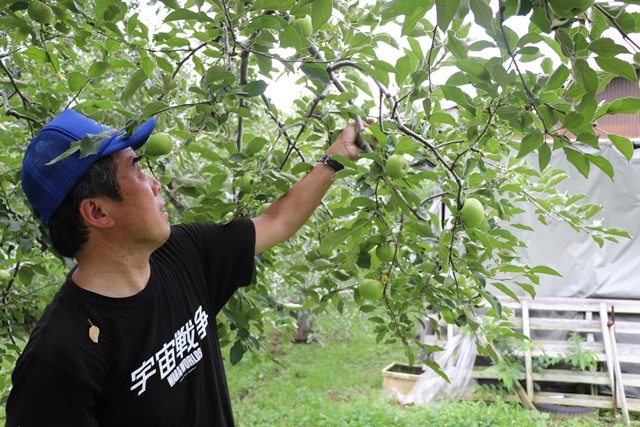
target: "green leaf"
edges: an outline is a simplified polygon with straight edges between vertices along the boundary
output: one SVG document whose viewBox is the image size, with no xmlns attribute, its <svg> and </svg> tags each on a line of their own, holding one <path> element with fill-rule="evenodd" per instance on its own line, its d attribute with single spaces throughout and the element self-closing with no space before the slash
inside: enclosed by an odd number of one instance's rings
<svg viewBox="0 0 640 427">
<path fill-rule="evenodd" d="M 569 130 L 573 131 L 583 124 L 585 120 L 583 115 L 575 111 L 571 111 L 565 115 L 562 121 L 563 127 Z"/>
<path fill-rule="evenodd" d="M 401 30 L 401 35 L 406 36 L 411 34 L 419 21 L 423 18 L 428 8 L 428 7 L 423 5 L 419 5 L 414 3 L 412 8 L 412 12 L 407 14 L 403 23 Z"/>
<path fill-rule="evenodd" d="M 614 57 L 619 54 L 629 53 L 627 49 L 623 46 L 618 44 L 613 40 L 609 38 L 603 37 L 604 38 L 599 38 L 593 41 L 589 44 L 588 49 L 595 54 L 600 57 Z"/>
<path fill-rule="evenodd" d="M 446 31 L 453 18 L 458 10 L 458 7 L 460 7 L 460 0 L 436 0 L 436 8 L 437 20 L 438 26 L 442 32 Z"/>
<path fill-rule="evenodd" d="M 514 85 L 517 77 L 513 74 L 508 73 L 502 64 L 495 64 L 492 68 L 492 73 L 493 73 L 492 77 L 494 81 L 504 88 Z"/>
<path fill-rule="evenodd" d="M 519 302 L 519 299 L 517 295 L 508 287 L 501 283 L 497 283 L 495 282 L 490 285 L 495 287 L 504 293 L 515 301 Z"/>
<path fill-rule="evenodd" d="M 91 78 L 96 78 L 101 76 L 106 72 L 109 67 L 109 63 L 105 61 L 98 61 L 93 63 L 90 67 L 88 72 L 88 76 Z"/>
<path fill-rule="evenodd" d="M 162 3 L 170 9 L 178 9 L 180 8 L 179 4 L 177 0 L 160 0 L 161 4 Z"/>
<path fill-rule="evenodd" d="M 468 46 L 466 42 L 460 39 L 456 36 L 455 32 L 449 30 L 447 34 L 447 38 L 445 43 L 447 49 L 455 58 L 459 59 L 468 58 Z"/>
<path fill-rule="evenodd" d="M 464 92 L 463 90 L 458 87 L 449 85 L 442 85 L 441 88 L 445 98 L 456 103 L 459 106 L 463 107 L 474 115 L 475 115 L 476 111 L 475 107 L 472 105 L 472 101 L 469 95 Z"/>
<path fill-rule="evenodd" d="M 265 29 L 269 29 L 278 31 L 282 29 L 285 24 L 282 18 L 269 15 L 261 15 L 251 19 L 251 22 L 247 25 L 247 29 L 258 29 L 256 30 Z"/>
<path fill-rule="evenodd" d="M 456 66 L 466 74 L 469 78 L 471 82 L 476 83 L 491 83 L 491 76 L 481 63 L 478 62 L 477 59 L 464 59 L 456 62 Z"/>
<path fill-rule="evenodd" d="M 245 352 L 245 350 L 241 340 L 236 340 L 233 346 L 231 347 L 230 352 L 230 364 L 235 365 L 241 361 Z"/>
<path fill-rule="evenodd" d="M 279 10 L 283 11 L 291 9 L 293 5 L 293 0 L 255 0 L 253 7 L 259 10 L 268 10 L 270 11 L 275 10 Z"/>
<path fill-rule="evenodd" d="M 567 68 L 564 64 L 560 64 L 549 78 L 546 85 L 547 89 L 551 90 L 555 90 L 561 88 L 566 82 L 571 73 L 568 67 Z"/>
<path fill-rule="evenodd" d="M 335 230 L 326 235 L 322 240 L 319 249 L 321 253 L 327 253 L 340 243 L 344 242 L 348 237 L 351 234 L 352 230 L 348 228 L 343 228 L 341 229 Z"/>
<path fill-rule="evenodd" d="M 166 110 L 168 108 L 168 104 L 162 101 L 154 101 L 145 105 L 142 114 L 145 117 L 150 117 L 155 115 L 160 111 Z"/>
<path fill-rule="evenodd" d="M 244 95 L 249 97 L 253 97 L 262 95 L 265 91 L 268 85 L 265 81 L 261 80 L 257 80 L 247 84 L 243 87 Z"/>
<path fill-rule="evenodd" d="M 555 276 L 562 277 L 562 276 L 559 272 L 552 268 L 547 266 L 541 265 L 540 265 L 533 267 L 530 271 L 531 273 L 540 274 L 552 275 Z"/>
<path fill-rule="evenodd" d="M 548 144 L 544 143 L 539 147 L 538 152 L 539 156 L 538 157 L 539 168 L 541 171 L 545 169 L 548 165 L 550 162 L 552 151 Z"/>
<path fill-rule="evenodd" d="M 330 20 L 333 9 L 333 0 L 314 0 L 311 4 L 311 11 L 312 23 L 313 31 L 316 32 Z"/>
<path fill-rule="evenodd" d="M 73 92 L 77 92 L 81 90 L 84 86 L 86 84 L 87 80 L 84 75 L 78 72 L 73 71 L 66 74 L 66 78 L 69 85 L 69 89 Z"/>
<path fill-rule="evenodd" d="M 601 156 L 585 153 L 585 155 L 589 161 L 597 167 L 608 176 L 613 179 L 614 173 L 614 169 L 612 165 L 609 160 Z"/>
<path fill-rule="evenodd" d="M 579 141 L 584 143 L 596 149 L 600 149 L 599 141 L 599 137 L 595 134 L 592 132 L 582 132 L 577 135 L 576 139 Z"/>
<path fill-rule="evenodd" d="M 121 99 L 125 102 L 128 102 L 135 93 L 143 84 L 148 78 L 145 72 L 140 69 L 136 69 L 133 73 L 121 95 Z"/>
<path fill-rule="evenodd" d="M 563 147 L 567 160 L 587 179 L 589 174 L 590 168 L 590 164 L 588 160 L 584 154 L 572 148 L 568 147 Z"/>
<path fill-rule="evenodd" d="M 111 137 L 113 133 L 112 131 L 103 131 L 98 134 L 88 134 L 84 136 L 80 142 L 80 158 L 84 158 L 91 155 L 97 154 L 99 150 L 101 143 L 106 139 Z"/>
<path fill-rule="evenodd" d="M 631 63 L 619 59 L 614 57 L 596 57 L 595 59 L 600 68 L 617 76 L 623 77 L 635 83 L 638 83 L 638 80 L 635 67 Z"/>
<path fill-rule="evenodd" d="M 598 89 L 599 85 L 599 81 L 597 73 L 591 68 L 586 60 L 581 58 L 579 58 L 574 61 L 574 69 L 573 76 L 578 86 L 583 87 L 588 94 L 592 95 L 596 93 Z"/>
<path fill-rule="evenodd" d="M 606 234 L 613 235 L 626 238 L 632 238 L 632 237 L 629 232 L 623 229 L 617 228 L 609 228 L 606 230 Z"/>
<path fill-rule="evenodd" d="M 473 13 L 474 17 L 474 21 L 480 26 L 486 29 L 491 30 L 493 27 L 494 18 L 492 9 L 486 0 L 470 0 L 470 8 Z"/>
<path fill-rule="evenodd" d="M 606 110 L 606 114 L 635 114 L 640 112 L 640 98 L 632 98 L 623 98 L 612 101 L 608 106 Z"/>
<path fill-rule="evenodd" d="M 35 46 L 31 46 L 21 53 L 30 59 L 38 62 L 45 63 L 49 61 L 49 57 L 46 50 L 40 48 Z"/>
<path fill-rule="evenodd" d="M 305 75 L 313 80 L 325 85 L 330 83 L 330 78 L 324 66 L 316 63 L 310 62 L 306 62 L 301 65 L 300 69 Z"/>
<path fill-rule="evenodd" d="M 69 150 L 68 148 L 65 152 L 64 152 L 58 156 L 47 163 L 45 164 L 48 166 L 56 163 L 66 158 L 79 151 L 80 149 L 80 141 L 75 141 L 70 144 Z"/>
<path fill-rule="evenodd" d="M 479 290 L 481 294 L 490 304 L 494 310 L 496 314 L 497 317 L 502 317 L 502 306 L 500 302 L 496 296 L 491 293 L 486 291 L 482 289 Z"/>
<path fill-rule="evenodd" d="M 186 9 L 179 9 L 169 13 L 163 22 L 168 22 L 184 20 L 194 20 L 202 22 L 214 22 L 214 20 L 206 14 L 201 12 L 196 12 Z"/>
<path fill-rule="evenodd" d="M 457 126 L 458 124 L 456 119 L 450 114 L 443 112 L 436 112 L 431 114 L 429 118 L 429 122 L 433 124 L 447 124 L 453 126 Z"/>
<path fill-rule="evenodd" d="M 228 71 L 227 68 L 221 65 L 214 65 L 207 69 L 204 77 L 206 82 L 210 84 L 217 83 L 222 81 L 226 82 L 231 83 L 235 80 L 234 74 Z"/>
<path fill-rule="evenodd" d="M 517 157 L 521 158 L 532 152 L 540 147 L 544 142 L 544 136 L 540 133 L 530 133 L 524 137 L 520 143 L 520 145 Z"/>
<path fill-rule="evenodd" d="M 608 134 L 608 138 L 619 152 L 623 154 L 626 159 L 630 161 L 633 156 L 634 150 L 633 142 L 630 139 L 626 137 L 613 134 Z"/>
</svg>

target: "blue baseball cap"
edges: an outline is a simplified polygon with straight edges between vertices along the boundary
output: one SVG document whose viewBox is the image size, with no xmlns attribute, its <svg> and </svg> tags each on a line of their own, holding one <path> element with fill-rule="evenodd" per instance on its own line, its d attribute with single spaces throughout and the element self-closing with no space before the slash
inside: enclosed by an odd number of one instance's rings
<svg viewBox="0 0 640 427">
<path fill-rule="evenodd" d="M 140 125 L 128 138 L 124 130 L 118 131 L 97 122 L 71 109 L 66 109 L 43 127 L 27 147 L 23 161 L 21 173 L 22 187 L 32 208 L 36 211 L 43 223 L 47 226 L 52 216 L 97 160 L 129 147 L 137 151 L 146 141 L 156 126 L 156 119 L 152 118 Z M 111 133 L 100 143 L 98 153 L 81 158 L 79 150 L 67 157 L 54 163 L 50 163 L 70 148 L 71 143 L 82 140 L 86 135 L 98 135 L 105 131 Z"/>
</svg>

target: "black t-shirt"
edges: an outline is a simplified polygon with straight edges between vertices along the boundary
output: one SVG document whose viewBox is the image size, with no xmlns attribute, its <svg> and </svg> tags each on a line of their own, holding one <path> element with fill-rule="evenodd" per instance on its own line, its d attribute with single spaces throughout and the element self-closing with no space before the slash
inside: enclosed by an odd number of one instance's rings
<svg viewBox="0 0 640 427">
<path fill-rule="evenodd" d="M 125 298 L 109 298 L 79 288 L 68 278 L 44 312 L 13 372 L 13 387 L 7 403 L 7 427 L 119 426 L 234 426 L 221 353 L 219 349 L 215 317 L 237 288 L 251 283 L 256 233 L 250 220 L 237 220 L 225 225 L 175 225 L 167 242 L 151 255 L 151 277 L 145 289 L 134 296 Z M 92 324 L 100 329 L 97 344 L 90 338 L 89 329 Z"/>
</svg>

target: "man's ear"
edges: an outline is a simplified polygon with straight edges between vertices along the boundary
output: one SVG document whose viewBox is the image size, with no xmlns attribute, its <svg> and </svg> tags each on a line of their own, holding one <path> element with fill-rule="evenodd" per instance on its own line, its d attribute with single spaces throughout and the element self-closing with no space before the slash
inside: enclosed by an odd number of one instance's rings
<svg viewBox="0 0 640 427">
<path fill-rule="evenodd" d="M 100 229 L 110 228 L 113 224 L 113 219 L 109 214 L 108 204 L 104 199 L 98 198 L 89 198 L 81 200 L 79 208 L 79 212 L 87 226 Z"/>
</svg>

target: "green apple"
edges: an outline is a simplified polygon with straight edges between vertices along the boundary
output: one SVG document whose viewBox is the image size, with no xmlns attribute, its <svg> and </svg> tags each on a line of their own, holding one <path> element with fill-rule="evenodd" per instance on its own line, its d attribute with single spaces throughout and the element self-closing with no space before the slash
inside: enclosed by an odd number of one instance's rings
<svg viewBox="0 0 640 427">
<path fill-rule="evenodd" d="M 8 280 L 11 276 L 11 275 L 7 270 L 1 269 L 0 270 L 0 282 L 2 282 Z"/>
<path fill-rule="evenodd" d="M 52 9 L 46 4 L 40 1 L 31 1 L 27 8 L 27 13 L 30 18 L 39 23 L 45 25 L 52 23 L 54 17 Z"/>
<path fill-rule="evenodd" d="M 485 219 L 484 208 L 481 202 L 474 198 L 467 198 L 464 203 L 459 213 L 462 223 L 468 228 L 474 228 L 482 224 L 483 220 Z"/>
<path fill-rule="evenodd" d="M 358 291 L 363 298 L 370 300 L 376 300 L 381 298 L 383 294 L 384 290 L 384 285 L 379 280 L 371 279 L 364 279 L 358 287 Z"/>
<path fill-rule="evenodd" d="M 403 178 L 406 174 L 408 170 L 409 166 L 408 162 L 404 156 L 400 154 L 392 154 L 387 160 L 385 164 L 385 172 L 390 178 L 395 179 L 399 179 Z"/>
<path fill-rule="evenodd" d="M 595 0 L 547 0 L 549 6 L 555 15 L 561 18 L 570 18 L 578 15 L 585 12 L 588 9 L 594 4 Z"/>
<path fill-rule="evenodd" d="M 169 154 L 171 151 L 173 146 L 171 136 L 165 133 L 155 133 L 150 136 L 147 141 L 145 145 L 146 149 L 146 153 L 151 156 L 160 156 Z"/>
<path fill-rule="evenodd" d="M 255 180 L 252 174 L 248 172 L 242 175 L 239 180 L 239 187 L 241 191 L 245 193 L 249 193 L 253 190 L 255 182 Z"/>
<path fill-rule="evenodd" d="M 382 262 L 391 262 L 395 255 L 395 249 L 393 245 L 388 243 L 384 243 L 377 246 L 375 252 L 378 259 Z"/>
<path fill-rule="evenodd" d="M 305 15 L 305 16 L 294 19 L 294 23 L 298 25 L 302 33 L 307 37 L 312 35 L 313 33 L 312 19 L 309 15 Z"/>
</svg>

